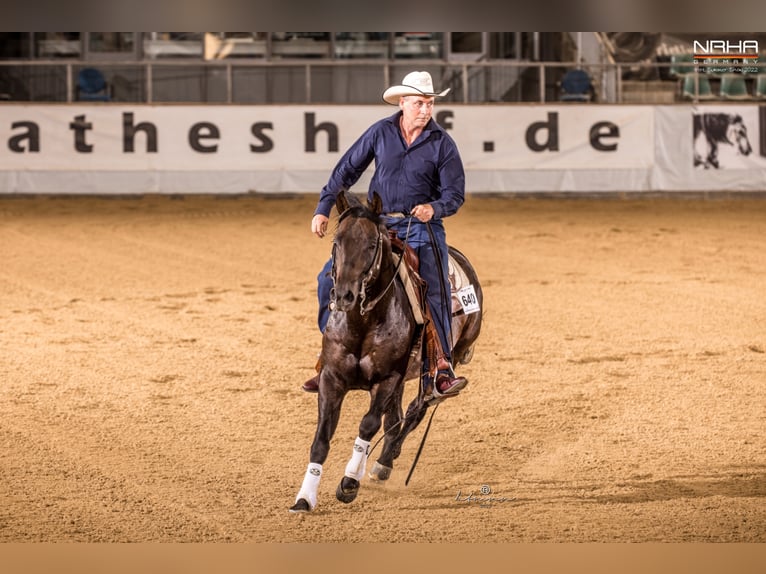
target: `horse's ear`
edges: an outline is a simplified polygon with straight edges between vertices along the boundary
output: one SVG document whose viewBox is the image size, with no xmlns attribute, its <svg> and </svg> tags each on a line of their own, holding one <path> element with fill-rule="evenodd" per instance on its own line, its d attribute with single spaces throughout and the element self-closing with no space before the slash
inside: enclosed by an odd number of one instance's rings
<svg viewBox="0 0 766 574">
<path fill-rule="evenodd" d="M 336 197 L 336 207 L 339 215 L 343 213 L 349 208 L 349 202 L 346 193 L 347 192 L 346 188 L 342 188 L 339 192 Z"/>
<path fill-rule="evenodd" d="M 372 198 L 372 203 L 368 202 L 370 208 L 375 215 L 380 215 L 383 210 L 383 206 L 382 199 L 376 191 L 373 191 Z"/>
</svg>

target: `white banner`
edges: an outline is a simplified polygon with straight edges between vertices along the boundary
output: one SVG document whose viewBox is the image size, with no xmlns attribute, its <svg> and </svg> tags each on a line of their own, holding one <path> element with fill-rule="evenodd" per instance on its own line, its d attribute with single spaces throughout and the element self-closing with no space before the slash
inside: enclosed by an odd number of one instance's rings
<svg viewBox="0 0 766 574">
<path fill-rule="evenodd" d="M 240 106 L 89 104 L 32 105 L 0 104 L 0 193 L 174 193 L 319 192 L 338 159 L 372 122 L 395 112 L 397 108 L 383 104 L 372 106 Z M 696 109 L 690 106 L 546 105 L 439 105 L 433 114 L 457 142 L 465 165 L 468 192 L 583 191 L 637 191 L 689 189 L 750 189 L 763 183 L 764 160 L 757 145 L 761 131 L 758 106 L 713 106 Z M 742 148 L 720 140 L 713 155 L 711 139 L 694 132 L 694 125 L 713 128 L 713 114 L 740 116 L 723 131 L 747 135 L 753 151 L 745 155 Z M 366 190 L 371 168 L 355 188 L 360 193 Z"/>
<path fill-rule="evenodd" d="M 766 179 L 766 147 L 763 143 L 766 135 L 764 123 L 766 107 L 754 105 L 706 105 L 697 107 L 685 106 L 661 106 L 656 109 L 658 127 L 656 145 L 657 167 L 652 187 L 663 190 L 735 191 L 740 190 L 763 190 Z"/>
</svg>

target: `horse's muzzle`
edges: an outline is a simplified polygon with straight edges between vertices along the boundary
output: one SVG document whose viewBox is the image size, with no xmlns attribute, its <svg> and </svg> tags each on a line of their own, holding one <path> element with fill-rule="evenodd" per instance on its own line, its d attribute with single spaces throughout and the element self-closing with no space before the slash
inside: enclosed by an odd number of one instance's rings
<svg viewBox="0 0 766 574">
<path fill-rule="evenodd" d="M 342 312 L 347 312 L 352 309 L 357 300 L 357 294 L 351 289 L 340 289 L 336 287 L 333 300 L 331 299 L 335 310 Z"/>
</svg>

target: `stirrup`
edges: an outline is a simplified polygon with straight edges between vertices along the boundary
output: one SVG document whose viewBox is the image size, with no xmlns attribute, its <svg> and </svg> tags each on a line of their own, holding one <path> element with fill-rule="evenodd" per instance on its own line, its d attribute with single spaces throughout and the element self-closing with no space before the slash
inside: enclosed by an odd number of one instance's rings
<svg viewBox="0 0 766 574">
<path fill-rule="evenodd" d="M 454 396 L 467 386 L 468 382 L 467 378 L 460 376 L 456 376 L 453 371 L 451 374 L 445 373 L 438 374 L 436 378 L 434 387 L 437 392 L 444 396 Z M 452 383 L 448 390 L 440 390 L 440 382 L 445 382 L 445 380 Z"/>
<path fill-rule="evenodd" d="M 459 392 L 452 393 L 448 394 L 444 394 L 440 393 L 436 389 L 432 389 L 432 392 L 424 397 L 424 401 L 427 405 L 431 406 L 435 406 L 448 399 L 459 395 Z"/>
<path fill-rule="evenodd" d="M 427 388 L 430 386 L 430 391 L 424 391 L 423 401 L 430 406 L 434 406 L 452 397 L 456 397 L 460 394 L 460 390 L 466 386 L 464 385 L 457 391 L 446 393 L 440 393 L 436 385 L 435 380 L 432 380 L 424 386 Z M 431 376 L 426 375 L 430 380 Z"/>
</svg>

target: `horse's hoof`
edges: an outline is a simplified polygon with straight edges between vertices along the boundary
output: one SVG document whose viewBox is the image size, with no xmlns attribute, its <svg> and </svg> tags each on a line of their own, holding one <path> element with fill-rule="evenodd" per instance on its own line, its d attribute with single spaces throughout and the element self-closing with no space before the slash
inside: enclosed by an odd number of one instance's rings
<svg viewBox="0 0 766 574">
<path fill-rule="evenodd" d="M 393 468 L 383 465 L 376 461 L 371 469 L 369 473 L 369 479 L 376 481 L 385 481 L 389 479 L 391 475 Z"/>
<path fill-rule="evenodd" d="M 343 477 L 336 490 L 336 496 L 339 501 L 348 504 L 355 500 L 357 496 L 360 484 L 358 480 L 348 477 Z"/>
<path fill-rule="evenodd" d="M 294 513 L 301 513 L 310 512 L 311 508 L 309 503 L 306 499 L 300 498 L 296 502 L 293 506 L 289 508 L 289 512 Z"/>
</svg>

